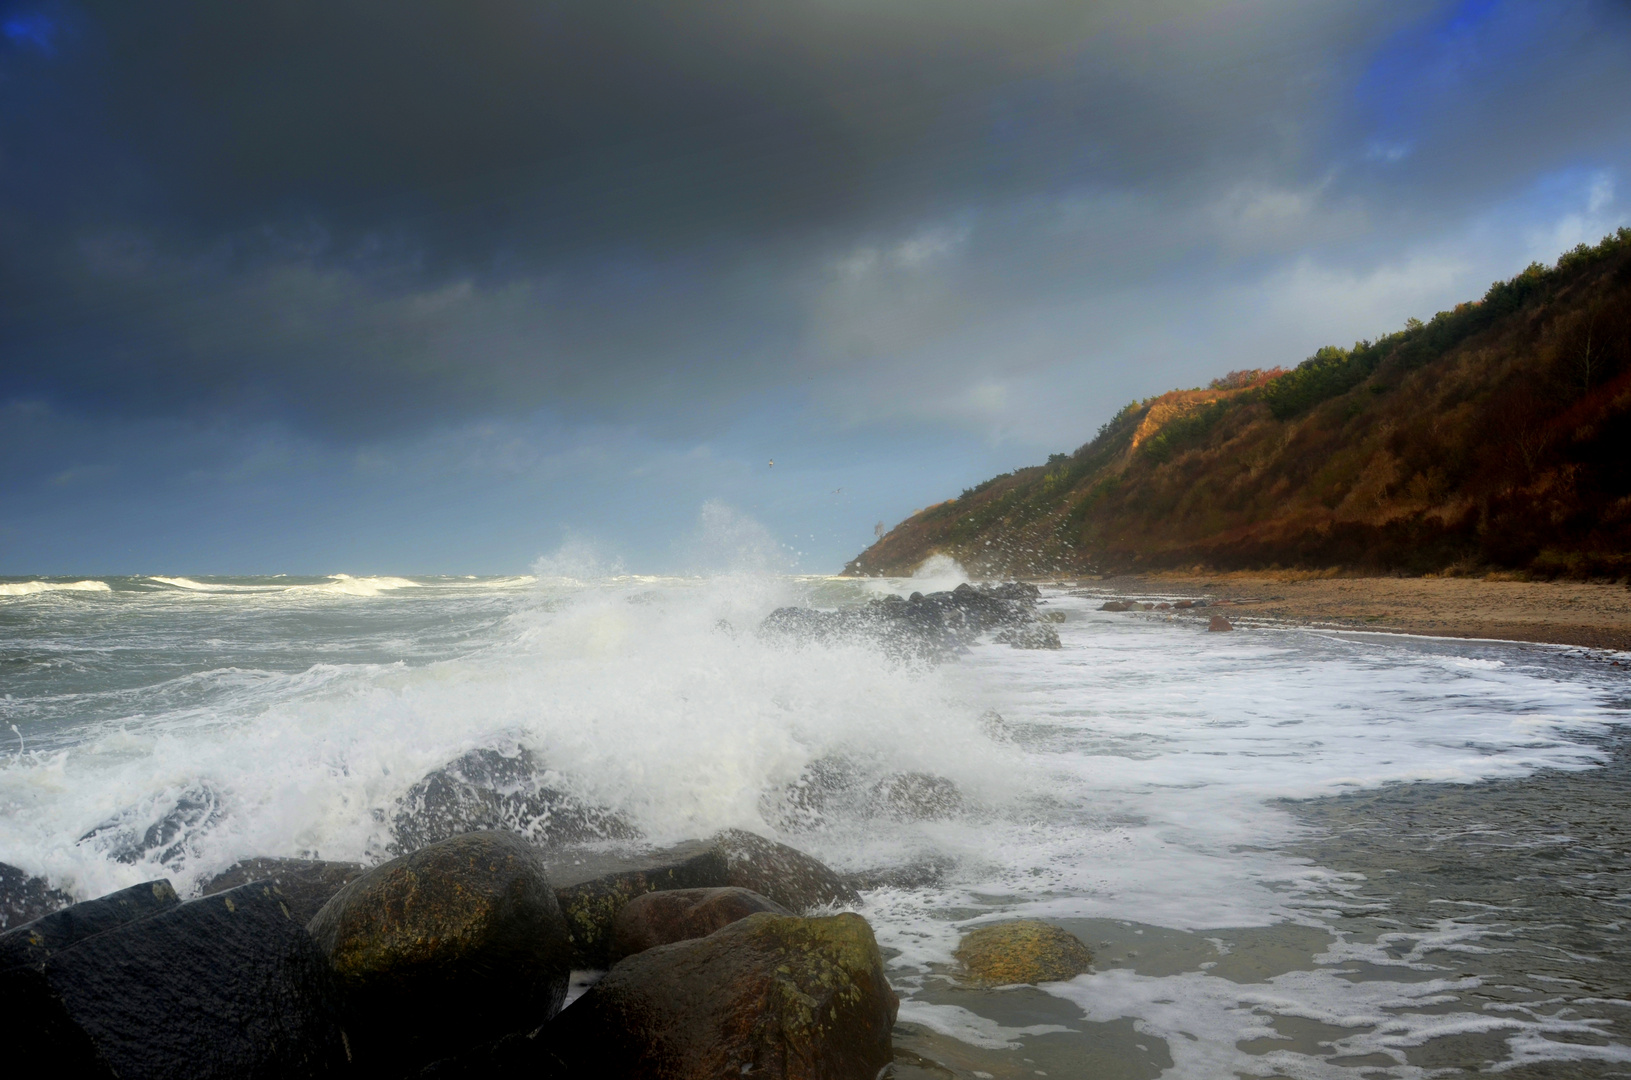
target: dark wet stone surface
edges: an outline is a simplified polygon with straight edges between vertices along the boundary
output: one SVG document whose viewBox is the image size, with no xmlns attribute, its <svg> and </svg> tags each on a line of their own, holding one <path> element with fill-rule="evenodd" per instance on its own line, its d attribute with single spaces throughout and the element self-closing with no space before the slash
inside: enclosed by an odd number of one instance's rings
<svg viewBox="0 0 1631 1080">
<path fill-rule="evenodd" d="M 85 935 L 65 938 L 45 956 L 0 972 L 0 1009 L 12 1030 L 29 1034 L 10 1043 L 7 1063 L 22 1075 L 89 1077 L 172 1077 L 184 1080 L 328 1076 L 347 1063 L 332 975 L 324 958 L 270 886 L 254 884 L 184 904 L 167 903 L 159 910 Z"/>
</svg>

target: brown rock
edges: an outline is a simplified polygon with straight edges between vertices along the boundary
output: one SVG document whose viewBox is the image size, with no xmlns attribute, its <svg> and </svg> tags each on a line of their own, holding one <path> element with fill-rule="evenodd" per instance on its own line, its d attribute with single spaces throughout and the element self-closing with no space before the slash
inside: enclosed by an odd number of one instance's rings
<svg viewBox="0 0 1631 1080">
<path fill-rule="evenodd" d="M 885 980 L 877 944 L 866 921 L 854 913 L 810 919 L 756 913 L 706 937 L 653 948 L 625 959 L 538 1037 L 572 1075 L 667 1080 L 707 1080 L 745 1076 L 779 1080 L 871 1080 L 891 1059 L 890 1034 L 899 1003 Z"/>
<path fill-rule="evenodd" d="M 571 935 L 578 966 L 601 969 L 610 963 L 611 926 L 619 910 L 635 897 L 648 892 L 671 889 L 738 887 L 751 890 L 796 913 L 822 906 L 856 904 L 860 898 L 851 886 L 819 861 L 795 849 L 741 830 L 728 830 L 707 841 L 695 841 L 629 858 L 592 853 L 562 854 L 551 861 L 551 874 L 557 884 L 556 894 Z"/>
<path fill-rule="evenodd" d="M 1223 615 L 1215 614 L 1210 617 L 1208 630 L 1214 632 L 1231 631 L 1234 629 L 1231 622 Z"/>
<path fill-rule="evenodd" d="M 340 889 L 311 920 L 309 931 L 330 962 L 343 987 L 346 1024 L 358 1068 L 372 1075 L 401 1075 L 423 1064 L 508 1033 L 536 1028 L 551 1018 L 561 1007 L 571 966 L 570 940 L 538 851 L 518 835 L 480 831 L 436 843 L 376 867 Z"/>
<path fill-rule="evenodd" d="M 1035 920 L 1019 920 L 978 928 L 965 935 L 954 954 L 962 965 L 961 977 L 967 982 L 988 986 L 1035 983 L 1067 980 L 1090 970 L 1093 957 L 1086 945 L 1066 930 Z"/>
<path fill-rule="evenodd" d="M 706 936 L 749 915 L 764 912 L 785 916 L 791 914 L 780 905 L 756 893 L 740 888 L 723 887 L 703 889 L 683 889 L 646 893 L 626 903 L 613 920 L 611 954 L 615 961 L 653 947 Z"/>
</svg>

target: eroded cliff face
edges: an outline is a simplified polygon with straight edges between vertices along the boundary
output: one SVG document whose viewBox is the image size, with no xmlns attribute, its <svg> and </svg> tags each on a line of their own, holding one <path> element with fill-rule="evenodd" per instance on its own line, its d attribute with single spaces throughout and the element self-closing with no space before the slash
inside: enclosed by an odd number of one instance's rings
<svg viewBox="0 0 1631 1080">
<path fill-rule="evenodd" d="M 905 574 L 936 552 L 953 556 L 974 572 L 996 575 L 1205 567 L 1336 566 L 1382 571 L 1506 568 L 1546 575 L 1631 574 L 1631 230 L 1623 229 L 1596 247 L 1571 251 L 1553 269 L 1536 266 L 1491 288 L 1484 298 L 1353 349 L 1326 348 L 1293 370 L 1233 373 L 1207 390 L 1177 391 L 1128 406 L 1075 453 L 987 481 L 900 524 L 845 568 L 853 574 Z"/>
</svg>

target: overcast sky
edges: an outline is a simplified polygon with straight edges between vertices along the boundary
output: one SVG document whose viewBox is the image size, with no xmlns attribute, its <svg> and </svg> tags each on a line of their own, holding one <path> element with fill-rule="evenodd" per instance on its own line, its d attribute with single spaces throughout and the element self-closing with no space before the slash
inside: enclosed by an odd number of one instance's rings
<svg viewBox="0 0 1631 1080">
<path fill-rule="evenodd" d="M 1204 382 L 1233 368 L 1294 364 L 1322 345 L 1375 336 L 1479 294 L 1492 282 L 1631 221 L 1631 4 L 1624 0 L 582 0 L 352 0 L 0 2 L 0 573 L 517 572 L 564 546 L 634 570 L 689 570 L 759 526 L 801 571 L 834 571 L 887 524 L 995 473 L 1076 448 L 1127 400 Z"/>
</svg>

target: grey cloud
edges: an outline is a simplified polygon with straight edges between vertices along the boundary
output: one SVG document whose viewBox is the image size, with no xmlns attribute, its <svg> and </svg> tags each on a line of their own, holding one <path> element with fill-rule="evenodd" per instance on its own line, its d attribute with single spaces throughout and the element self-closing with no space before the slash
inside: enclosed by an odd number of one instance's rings
<svg viewBox="0 0 1631 1080">
<path fill-rule="evenodd" d="M 794 2 L 285 2 L 101 4 L 44 8 L 63 24 L 53 54 L 15 48 L 0 59 L 0 369 L 9 390 L 83 408 L 151 414 L 257 409 L 346 436 L 535 408 L 664 414 L 667 424 L 700 423 L 739 396 L 816 377 L 833 394 L 849 380 L 943 366 L 947 378 L 969 378 L 975 342 L 995 370 L 1026 373 L 1061 360 L 1060 336 L 1029 354 L 999 344 L 1033 312 L 1105 308 L 1142 281 L 1165 297 L 1176 280 L 1386 229 L 1406 236 L 1452 200 L 1494 190 L 1597 139 L 1625 139 L 1624 74 L 1610 62 L 1626 40 L 1618 7 L 1581 0 L 1562 3 L 1549 46 L 1518 55 L 1489 101 L 1374 61 L 1393 42 L 1404 55 L 1443 4 L 1239 2 L 1081 3 L 1077 0 L 798 0 Z M 1548 74 L 1565 69 L 1588 103 L 1547 124 Z M 1403 131 L 1385 107 L 1389 89 L 1431 97 L 1419 125 Z M 1374 139 L 1408 141 L 1409 153 L 1364 157 Z M 1505 123 L 1511 145 L 1488 146 L 1489 131 Z"/>
</svg>

